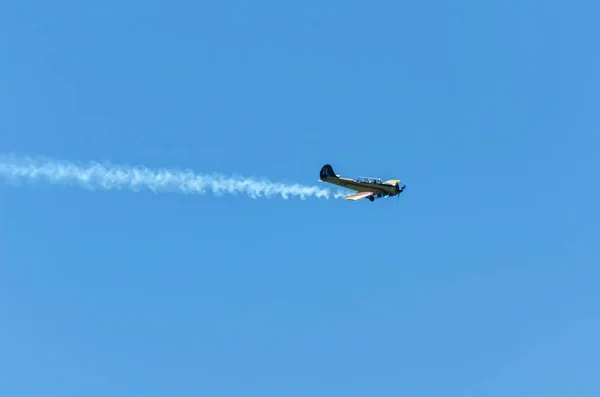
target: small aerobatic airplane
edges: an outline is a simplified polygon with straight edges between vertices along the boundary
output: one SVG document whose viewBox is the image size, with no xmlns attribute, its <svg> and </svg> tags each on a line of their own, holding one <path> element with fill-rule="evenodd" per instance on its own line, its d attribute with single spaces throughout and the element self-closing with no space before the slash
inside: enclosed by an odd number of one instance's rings
<svg viewBox="0 0 600 397">
<path fill-rule="evenodd" d="M 400 180 L 388 180 L 384 182 L 379 178 L 358 177 L 357 179 L 343 178 L 335 174 L 331 165 L 327 164 L 322 167 L 320 174 L 320 178 L 319 182 L 325 182 L 340 186 L 357 191 L 359 192 L 344 198 L 347 200 L 359 200 L 367 197 L 372 203 L 376 198 L 386 197 L 390 197 L 398 195 L 405 189 L 406 185 L 400 185 Z"/>
</svg>

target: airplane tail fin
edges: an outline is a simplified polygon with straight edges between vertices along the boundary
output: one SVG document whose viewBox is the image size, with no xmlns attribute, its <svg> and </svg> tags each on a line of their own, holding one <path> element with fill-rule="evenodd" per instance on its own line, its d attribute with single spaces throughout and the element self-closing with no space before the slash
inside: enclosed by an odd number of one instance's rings
<svg viewBox="0 0 600 397">
<path fill-rule="evenodd" d="M 324 180 L 328 178 L 338 178 L 338 175 L 336 175 L 331 165 L 329 164 L 325 164 L 320 171 L 320 180 Z"/>
</svg>

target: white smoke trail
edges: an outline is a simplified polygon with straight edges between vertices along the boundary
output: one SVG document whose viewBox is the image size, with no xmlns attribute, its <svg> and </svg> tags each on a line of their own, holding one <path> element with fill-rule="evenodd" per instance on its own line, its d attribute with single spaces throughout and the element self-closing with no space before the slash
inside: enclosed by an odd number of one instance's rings
<svg viewBox="0 0 600 397">
<path fill-rule="evenodd" d="M 208 189 L 218 196 L 225 193 L 234 194 L 242 193 L 254 198 L 280 195 L 284 199 L 291 197 L 298 197 L 303 200 L 310 196 L 327 199 L 346 197 L 347 193 L 340 191 L 333 192 L 327 189 L 294 184 L 275 183 L 265 179 L 261 180 L 243 177 L 229 177 L 219 174 L 197 174 L 190 170 L 170 169 L 152 169 L 142 166 L 116 165 L 93 162 L 83 164 L 47 158 L 9 155 L 0 155 L 0 177 L 15 182 L 29 182 L 44 181 L 52 184 L 75 185 L 90 190 L 128 190 L 137 192 L 144 188 L 156 193 L 165 192 L 173 192 L 187 194 L 205 194 Z"/>
</svg>

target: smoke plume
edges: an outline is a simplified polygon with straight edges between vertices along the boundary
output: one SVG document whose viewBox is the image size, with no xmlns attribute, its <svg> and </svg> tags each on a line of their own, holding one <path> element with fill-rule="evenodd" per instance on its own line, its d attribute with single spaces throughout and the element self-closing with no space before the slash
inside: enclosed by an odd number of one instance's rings
<svg viewBox="0 0 600 397">
<path fill-rule="evenodd" d="M 0 155 L 0 178 L 19 183 L 28 183 L 45 182 L 51 184 L 73 185 L 89 190 L 126 190 L 137 192 L 146 189 L 156 193 L 204 194 L 209 191 L 218 196 L 225 194 L 244 194 L 252 198 L 279 196 L 285 199 L 296 197 L 303 199 L 310 197 L 330 199 L 344 197 L 348 194 L 341 191 L 333 192 L 327 189 L 296 184 L 275 183 L 269 180 L 244 177 L 230 177 L 215 173 L 209 174 L 199 174 L 189 170 L 159 168 L 154 170 L 143 166 L 116 165 L 94 162 L 83 164 L 47 158 L 34 158 L 26 156 Z"/>
</svg>

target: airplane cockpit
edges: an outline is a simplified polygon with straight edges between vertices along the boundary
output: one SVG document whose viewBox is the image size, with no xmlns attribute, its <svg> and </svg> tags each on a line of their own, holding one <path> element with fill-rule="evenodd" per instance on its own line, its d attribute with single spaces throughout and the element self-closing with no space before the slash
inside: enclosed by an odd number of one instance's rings
<svg viewBox="0 0 600 397">
<path fill-rule="evenodd" d="M 383 184 L 383 182 L 381 178 L 362 177 L 359 177 L 354 180 L 357 182 L 362 183 L 379 184 Z"/>
</svg>

